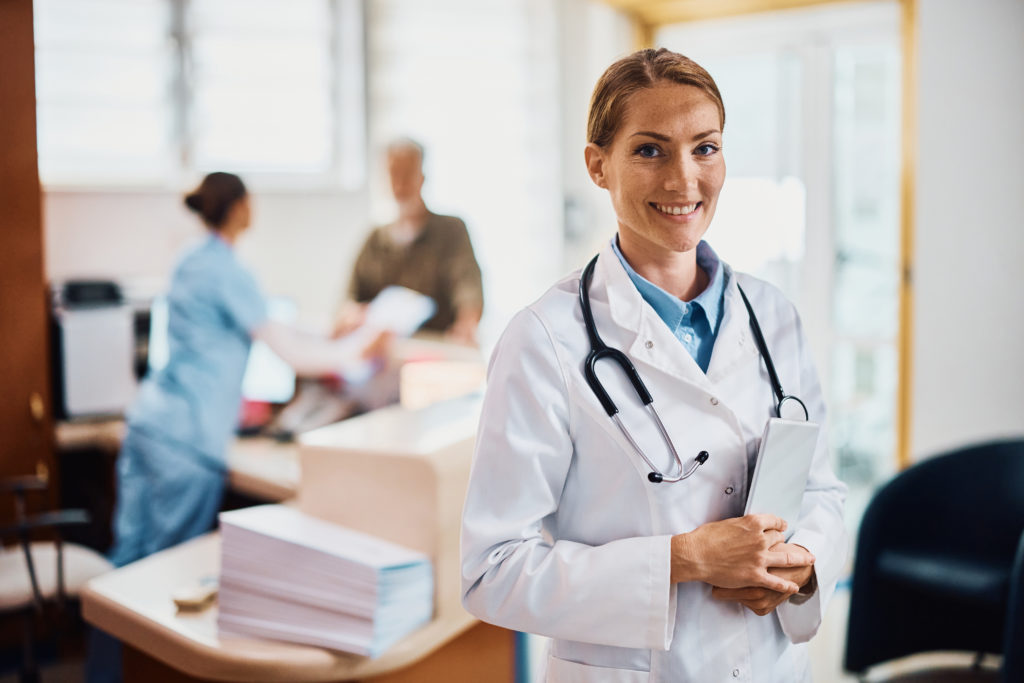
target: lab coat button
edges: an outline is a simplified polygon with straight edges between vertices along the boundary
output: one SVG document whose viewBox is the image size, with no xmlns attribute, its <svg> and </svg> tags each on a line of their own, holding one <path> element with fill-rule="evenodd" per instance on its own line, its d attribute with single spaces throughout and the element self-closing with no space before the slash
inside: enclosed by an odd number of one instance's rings
<svg viewBox="0 0 1024 683">
<path fill-rule="evenodd" d="M 710 401 L 711 405 L 716 406 L 719 404 L 719 400 L 715 397 L 710 397 Z"/>
<path fill-rule="evenodd" d="M 731 486 L 729 486 L 724 490 L 725 494 L 730 495 L 734 492 L 734 488 Z"/>
<path fill-rule="evenodd" d="M 647 349 L 651 349 L 655 346 L 654 345 L 653 341 L 649 340 L 645 342 L 645 346 Z"/>
<path fill-rule="evenodd" d="M 737 668 L 732 671 L 732 675 L 734 678 L 738 678 L 740 674 L 740 670 Z"/>
</svg>

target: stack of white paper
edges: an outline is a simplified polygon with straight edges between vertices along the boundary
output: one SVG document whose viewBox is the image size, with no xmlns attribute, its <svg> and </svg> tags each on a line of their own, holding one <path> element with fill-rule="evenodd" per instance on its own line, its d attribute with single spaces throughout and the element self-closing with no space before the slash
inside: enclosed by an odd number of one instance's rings
<svg viewBox="0 0 1024 683">
<path fill-rule="evenodd" d="M 320 646 L 375 657 L 405 635 L 430 620 L 433 610 L 433 570 L 427 555 L 304 514 L 292 508 L 280 505 L 265 505 L 220 514 L 222 545 L 218 627 L 222 635 L 267 638 Z"/>
</svg>

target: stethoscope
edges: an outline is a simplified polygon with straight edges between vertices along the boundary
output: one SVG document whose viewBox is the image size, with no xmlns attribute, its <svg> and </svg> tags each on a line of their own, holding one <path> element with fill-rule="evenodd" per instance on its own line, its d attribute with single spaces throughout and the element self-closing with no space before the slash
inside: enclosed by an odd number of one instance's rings
<svg viewBox="0 0 1024 683">
<path fill-rule="evenodd" d="M 589 284 L 599 256 L 595 256 L 584 269 L 580 277 L 579 296 L 585 325 L 591 348 L 584 362 L 584 373 L 587 382 L 606 412 L 639 456 L 651 470 L 646 477 L 653 483 L 675 483 L 689 478 L 711 455 L 703 450 L 699 452 L 690 466 L 686 468 L 654 405 L 653 398 L 629 358 L 620 350 L 607 346 L 598 334 L 589 300 Z M 641 449 L 621 420 L 617 406 L 608 394 L 596 373 L 596 363 L 606 358 L 617 364 L 629 380 L 641 401 L 651 414 L 674 459 L 678 474 L 670 476 L 660 471 Z M 744 291 L 738 288 L 749 315 L 750 323 L 760 354 L 764 361 L 777 399 L 775 410 L 777 417 L 781 417 L 784 404 L 792 402 L 801 408 L 805 421 L 809 416 L 806 406 L 798 397 L 785 394 L 769 352 L 762 332 L 751 305 Z"/>
</svg>

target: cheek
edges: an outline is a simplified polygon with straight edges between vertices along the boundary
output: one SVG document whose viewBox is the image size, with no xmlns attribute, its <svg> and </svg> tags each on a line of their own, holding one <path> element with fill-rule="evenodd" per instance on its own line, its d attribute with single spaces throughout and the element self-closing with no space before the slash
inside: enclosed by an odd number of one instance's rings
<svg viewBox="0 0 1024 683">
<path fill-rule="evenodd" d="M 709 168 L 703 179 L 703 191 L 705 195 L 710 197 L 717 201 L 718 196 L 725 180 L 725 167 L 724 162 L 716 165 L 712 168 Z"/>
</svg>

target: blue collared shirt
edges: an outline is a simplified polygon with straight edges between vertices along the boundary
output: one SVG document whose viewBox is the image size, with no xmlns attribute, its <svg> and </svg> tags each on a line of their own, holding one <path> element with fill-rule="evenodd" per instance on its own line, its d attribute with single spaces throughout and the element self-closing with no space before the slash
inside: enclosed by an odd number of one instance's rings
<svg viewBox="0 0 1024 683">
<path fill-rule="evenodd" d="M 612 247 L 627 273 L 643 298 L 654 310 L 705 374 L 708 368 L 721 317 L 726 278 L 720 259 L 710 246 L 703 240 L 697 245 L 696 256 L 697 263 L 709 276 L 709 286 L 690 302 L 684 302 L 639 275 L 626 260 L 619 248 L 617 235 L 612 241 Z"/>
</svg>

